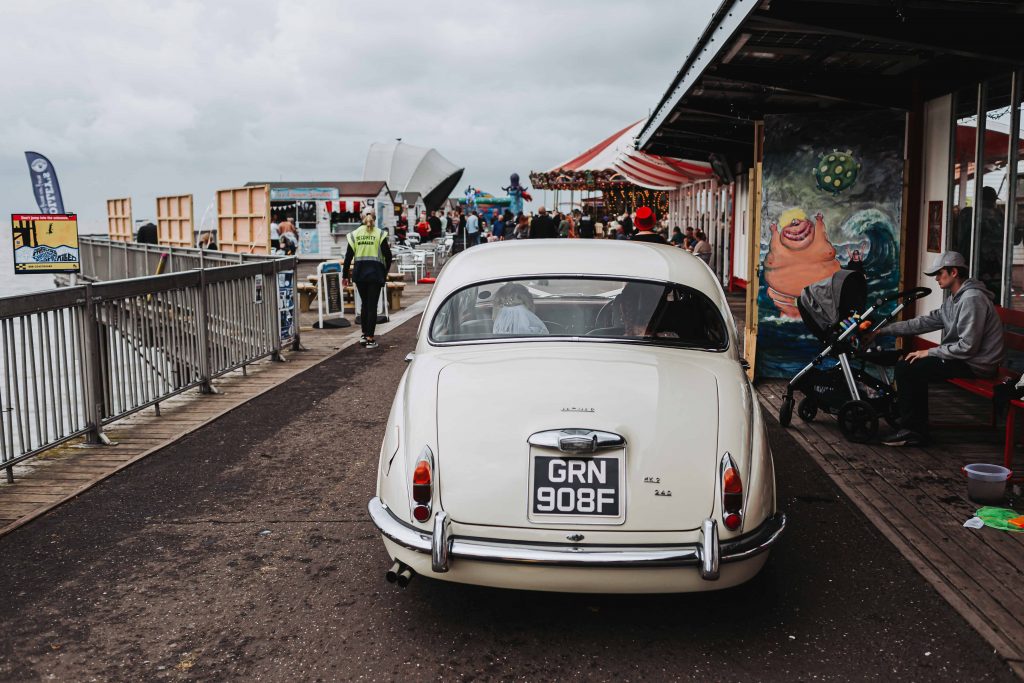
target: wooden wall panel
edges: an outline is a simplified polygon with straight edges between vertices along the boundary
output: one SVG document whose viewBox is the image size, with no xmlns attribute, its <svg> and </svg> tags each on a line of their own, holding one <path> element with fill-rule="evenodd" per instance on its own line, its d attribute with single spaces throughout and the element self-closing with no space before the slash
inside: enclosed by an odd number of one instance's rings
<svg viewBox="0 0 1024 683">
<path fill-rule="evenodd" d="M 132 242 L 134 238 L 131 202 L 131 198 L 107 199 L 108 233 L 110 240 L 115 241 Z"/>
<path fill-rule="evenodd" d="M 158 197 L 156 201 L 157 207 L 158 242 L 162 245 L 181 247 L 194 247 L 193 230 L 193 195 L 187 195 L 172 196 Z"/>
<path fill-rule="evenodd" d="M 218 217 L 218 246 L 220 250 L 239 253 L 270 254 L 270 235 L 269 231 L 270 215 L 269 186 L 264 185 L 221 190 L 216 193 L 216 198 Z"/>
</svg>

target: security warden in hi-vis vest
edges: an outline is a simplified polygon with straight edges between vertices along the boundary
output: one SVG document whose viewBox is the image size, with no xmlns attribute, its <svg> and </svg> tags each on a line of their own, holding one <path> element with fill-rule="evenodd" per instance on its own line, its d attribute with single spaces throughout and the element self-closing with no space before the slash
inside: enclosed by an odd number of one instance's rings
<svg viewBox="0 0 1024 683">
<path fill-rule="evenodd" d="M 363 220 L 363 225 L 346 236 L 348 244 L 343 267 L 343 278 L 346 285 L 351 278 L 358 290 L 362 306 L 360 312 L 362 335 L 359 343 L 368 348 L 376 348 L 378 345 L 374 338 L 379 298 L 386 283 L 393 259 L 386 232 L 375 227 L 375 220 L 373 214 L 366 214 Z"/>
</svg>

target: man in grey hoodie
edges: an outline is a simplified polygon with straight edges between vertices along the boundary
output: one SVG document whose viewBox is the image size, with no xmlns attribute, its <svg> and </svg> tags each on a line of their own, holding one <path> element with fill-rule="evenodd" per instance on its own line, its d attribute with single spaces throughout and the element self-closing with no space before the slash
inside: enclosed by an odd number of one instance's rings
<svg viewBox="0 0 1024 683">
<path fill-rule="evenodd" d="M 883 333 L 895 335 L 916 335 L 942 330 L 940 345 L 931 348 L 909 352 L 897 365 L 895 371 L 900 429 L 884 441 L 885 445 L 904 446 L 922 445 L 927 441 L 928 419 L 928 383 L 958 377 L 993 377 L 996 373 L 1004 357 L 1003 326 L 993 302 L 994 296 L 982 282 L 968 277 L 967 262 L 959 252 L 947 251 L 942 254 L 925 274 L 934 277 L 939 287 L 949 292 L 939 309 L 907 321 L 893 323 L 884 328 Z"/>
</svg>

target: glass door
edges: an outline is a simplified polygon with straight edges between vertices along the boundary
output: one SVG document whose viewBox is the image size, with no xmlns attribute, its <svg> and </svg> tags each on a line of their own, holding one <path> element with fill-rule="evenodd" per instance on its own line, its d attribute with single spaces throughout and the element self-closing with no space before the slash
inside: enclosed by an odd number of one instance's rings
<svg viewBox="0 0 1024 683">
<path fill-rule="evenodd" d="M 983 118 L 981 122 L 977 154 L 976 195 L 981 198 L 974 201 L 975 214 L 973 218 L 976 237 L 977 256 L 972 259 L 973 275 L 982 281 L 995 295 L 997 303 L 1002 302 L 1003 278 L 1005 255 L 1006 204 L 1008 196 L 1008 168 L 1011 119 L 1011 76 L 1007 75 L 982 85 Z"/>
</svg>

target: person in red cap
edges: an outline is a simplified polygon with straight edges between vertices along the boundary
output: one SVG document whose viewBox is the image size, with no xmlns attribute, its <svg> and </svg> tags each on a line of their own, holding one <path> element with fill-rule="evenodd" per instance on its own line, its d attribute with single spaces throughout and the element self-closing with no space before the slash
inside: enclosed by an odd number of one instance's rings
<svg viewBox="0 0 1024 683">
<path fill-rule="evenodd" d="M 667 244 L 666 239 L 659 234 L 653 232 L 657 222 L 656 214 L 650 207 L 642 206 L 637 209 L 634 221 L 634 225 L 638 231 L 630 238 L 634 241 L 646 242 L 660 244 Z"/>
</svg>

